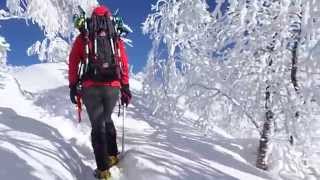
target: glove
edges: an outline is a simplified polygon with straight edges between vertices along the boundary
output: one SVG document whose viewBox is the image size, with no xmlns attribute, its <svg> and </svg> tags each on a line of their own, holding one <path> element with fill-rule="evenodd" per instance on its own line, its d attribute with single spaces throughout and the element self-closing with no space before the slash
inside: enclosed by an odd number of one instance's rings
<svg viewBox="0 0 320 180">
<path fill-rule="evenodd" d="M 128 106 L 128 104 L 129 104 L 132 97 L 131 92 L 129 88 L 129 84 L 124 84 L 126 85 L 122 85 L 121 90 L 121 105 L 125 105 Z"/>
<path fill-rule="evenodd" d="M 76 85 L 72 85 L 71 87 L 70 85 L 70 99 L 73 104 L 77 104 L 76 98 L 78 94 L 77 91 L 77 86 Z"/>
</svg>

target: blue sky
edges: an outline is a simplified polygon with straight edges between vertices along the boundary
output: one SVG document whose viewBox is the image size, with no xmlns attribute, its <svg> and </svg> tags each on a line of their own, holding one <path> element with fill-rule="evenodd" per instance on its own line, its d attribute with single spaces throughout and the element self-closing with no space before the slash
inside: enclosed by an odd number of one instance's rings
<svg viewBox="0 0 320 180">
<path fill-rule="evenodd" d="M 140 0 L 136 1 L 130 0 L 99 0 L 99 3 L 107 5 L 112 11 L 119 9 L 120 13 L 123 17 L 126 23 L 132 28 L 134 32 L 127 37 L 134 41 L 134 47 L 127 47 L 127 51 L 129 59 L 130 64 L 134 66 L 134 72 L 141 71 L 146 62 L 148 53 L 151 47 L 151 42 L 148 37 L 143 35 L 141 29 L 141 23 L 145 21 L 146 16 L 150 13 L 151 4 L 156 2 L 156 0 Z M 28 65 L 38 63 L 37 56 L 32 56 L 28 57 L 26 53 L 27 48 L 33 44 L 36 40 L 40 40 L 44 37 L 43 33 L 38 26 L 31 23 L 31 21 L 28 26 L 24 20 L 11 20 L 7 21 L 0 21 L 0 35 L 4 36 L 11 46 L 11 50 L 8 55 L 8 64 L 17 65 Z M 3 9 L 5 6 L 5 0 L 0 0 L 0 9 Z"/>
</svg>

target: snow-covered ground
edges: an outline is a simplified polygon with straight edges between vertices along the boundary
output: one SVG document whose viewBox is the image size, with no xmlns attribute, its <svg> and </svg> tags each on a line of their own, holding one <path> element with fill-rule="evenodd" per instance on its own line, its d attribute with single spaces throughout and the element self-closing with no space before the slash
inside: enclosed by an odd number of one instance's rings
<svg viewBox="0 0 320 180">
<path fill-rule="evenodd" d="M 0 167 L 0 179 L 13 180 L 23 179 L 28 180 L 38 179 L 45 180 L 88 180 L 93 179 L 92 174 L 95 164 L 90 142 L 90 126 L 85 112 L 82 113 L 84 119 L 80 124 L 77 122 L 76 109 L 69 101 L 69 94 L 66 77 L 66 64 L 45 64 L 35 65 L 17 70 L 13 68 L 7 72 L 0 72 L 0 156 L 1 160 Z M 130 83 L 134 94 L 133 102 L 128 108 L 124 126 L 125 142 L 125 153 L 119 166 L 111 169 L 113 179 L 128 180 L 231 180 L 239 179 L 246 180 L 266 180 L 275 179 L 271 175 L 257 169 L 253 166 L 257 147 L 257 140 L 232 138 L 219 130 L 215 135 L 208 137 L 204 136 L 189 124 L 183 124 L 165 120 L 165 116 L 161 119 L 154 118 L 144 105 L 140 94 L 141 82 L 132 78 Z M 113 116 L 118 132 L 118 143 L 121 151 L 122 129 L 122 116 L 117 117 L 117 107 Z"/>
</svg>

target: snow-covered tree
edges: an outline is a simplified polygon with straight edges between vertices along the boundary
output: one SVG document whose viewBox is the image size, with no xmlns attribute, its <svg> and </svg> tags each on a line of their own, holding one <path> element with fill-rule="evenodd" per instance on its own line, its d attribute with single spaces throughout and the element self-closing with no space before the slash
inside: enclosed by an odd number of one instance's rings
<svg viewBox="0 0 320 180">
<path fill-rule="evenodd" d="M 182 78 L 188 70 L 188 68 L 192 62 L 190 60 L 193 58 L 199 59 L 194 55 L 186 59 L 182 56 L 184 51 L 187 49 L 199 48 L 198 43 L 202 40 L 203 34 L 206 30 L 206 26 L 211 20 L 210 14 L 207 10 L 208 6 L 204 0 L 162 0 L 157 2 L 158 3 L 151 8 L 156 12 L 148 16 L 143 28 L 144 33 L 149 33 L 151 38 L 154 40 L 152 50 L 149 57 L 146 69 L 146 72 L 148 77 L 144 82 L 145 91 L 150 103 L 150 106 L 154 108 L 154 113 L 164 113 L 165 111 L 178 113 L 178 110 L 175 105 L 178 101 L 177 92 L 183 91 L 186 78 Z"/>
<path fill-rule="evenodd" d="M 6 65 L 7 61 L 7 51 L 11 50 L 10 49 L 10 46 L 6 41 L 4 37 L 0 36 L 0 66 Z"/>
<path fill-rule="evenodd" d="M 45 38 L 42 42 L 38 41 L 33 44 L 28 50 L 28 54 L 33 54 L 35 53 L 39 55 L 39 59 L 44 62 L 48 62 L 65 61 L 67 57 L 66 53 L 68 50 L 68 46 L 71 42 L 72 39 L 77 32 L 73 25 L 73 16 L 78 10 L 77 8 L 79 4 L 89 15 L 95 6 L 98 4 L 97 0 L 49 0 L 45 1 L 39 0 L 6 0 L 6 5 L 9 11 L 0 10 L 0 19 L 4 20 L 13 18 L 20 19 L 25 19 L 27 24 L 30 22 L 38 25 L 44 32 Z M 58 59 L 56 59 L 54 53 L 58 53 Z"/>
<path fill-rule="evenodd" d="M 296 174 L 307 172 L 308 166 L 316 167 L 310 158 L 316 154 L 314 146 L 320 142 L 314 139 L 319 136 L 319 131 L 315 131 L 320 123 L 317 119 L 318 115 L 319 103 L 317 89 L 319 89 L 318 82 L 319 63 L 316 59 L 318 53 L 319 15 L 318 5 L 315 1 L 307 0 L 275 0 L 234 0 L 228 1 L 229 5 L 224 14 L 220 9 L 225 1 L 218 1 L 217 9 L 212 14 L 207 22 L 198 17 L 199 22 L 191 21 L 184 22 L 190 25 L 192 29 L 185 28 L 182 32 L 196 38 L 190 41 L 188 36 L 181 36 L 177 47 L 174 41 L 167 40 L 166 37 L 175 37 L 177 32 L 174 25 L 184 19 L 197 17 L 197 14 L 193 15 L 186 14 L 181 18 L 177 6 L 190 1 L 159 1 L 154 7 L 155 12 L 147 18 L 144 28 L 145 32 L 149 32 L 154 44 L 146 69 L 147 74 L 145 84 L 146 95 L 150 92 L 152 96 L 146 96 L 152 106 L 159 114 L 166 113 L 177 117 L 188 111 L 194 112 L 198 115 L 197 124 L 207 130 L 215 126 L 219 126 L 227 130 L 232 134 L 239 137 L 251 137 L 260 138 L 259 156 L 257 162 L 258 168 L 267 169 L 272 158 L 268 156 L 274 150 L 272 144 L 283 149 L 289 149 L 304 154 L 295 166 L 305 166 L 305 170 L 296 171 Z M 172 54 L 161 54 L 163 50 L 167 51 L 174 50 Z M 201 27 L 202 31 L 195 34 L 196 27 Z M 168 83 L 169 78 L 173 79 L 172 84 Z M 187 9 L 193 8 L 186 6 L 179 7 Z M 163 101 L 170 104 L 161 106 Z M 169 13 L 161 13 L 164 8 Z M 201 12 L 206 14 L 206 8 Z"/>
<path fill-rule="evenodd" d="M 38 41 L 28 48 L 27 52 L 28 56 L 36 54 L 38 55 L 38 59 L 42 62 L 57 62 L 66 61 L 66 57 L 67 58 L 70 51 L 70 46 L 66 41 L 59 37 L 57 37 L 52 40 L 46 39 L 42 41 L 43 42 Z"/>
</svg>

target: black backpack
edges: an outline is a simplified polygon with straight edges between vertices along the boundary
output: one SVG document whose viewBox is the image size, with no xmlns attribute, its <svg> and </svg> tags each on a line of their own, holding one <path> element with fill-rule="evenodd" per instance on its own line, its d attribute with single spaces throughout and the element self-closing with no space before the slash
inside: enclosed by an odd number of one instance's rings
<svg viewBox="0 0 320 180">
<path fill-rule="evenodd" d="M 115 80 L 119 80 L 121 78 L 120 71 L 120 65 L 117 53 L 118 53 L 117 42 L 119 37 L 117 35 L 114 24 L 109 15 L 99 16 L 94 15 L 89 19 L 87 21 L 88 27 L 88 31 L 85 35 L 85 40 L 86 47 L 89 40 L 92 45 L 87 55 L 89 61 L 87 65 L 88 67 L 83 75 L 83 79 L 88 79 L 99 82 L 106 82 Z"/>
</svg>

